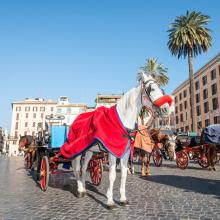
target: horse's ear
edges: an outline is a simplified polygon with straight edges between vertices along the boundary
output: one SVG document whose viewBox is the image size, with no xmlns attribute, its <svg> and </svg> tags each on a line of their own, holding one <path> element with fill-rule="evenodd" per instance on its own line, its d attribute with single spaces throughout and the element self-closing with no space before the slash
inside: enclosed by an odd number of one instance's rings
<svg viewBox="0 0 220 220">
<path fill-rule="evenodd" d="M 137 75 L 137 80 L 139 83 L 139 84 L 145 81 L 145 75 L 144 71 L 140 69 Z"/>
</svg>

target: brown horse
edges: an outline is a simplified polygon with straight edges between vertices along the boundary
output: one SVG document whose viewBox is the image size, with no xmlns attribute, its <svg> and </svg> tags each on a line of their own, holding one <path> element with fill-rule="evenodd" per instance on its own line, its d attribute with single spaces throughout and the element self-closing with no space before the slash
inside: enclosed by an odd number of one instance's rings
<svg viewBox="0 0 220 220">
<path fill-rule="evenodd" d="M 147 128 L 146 128 L 143 130 L 137 131 L 140 133 L 135 136 L 139 139 L 141 139 L 141 141 L 138 140 L 138 142 L 140 143 L 136 144 L 136 140 L 134 145 L 135 147 L 135 154 L 139 154 L 141 158 L 141 175 L 143 176 L 147 175 L 151 175 L 150 172 L 149 166 L 150 160 L 151 152 L 153 149 L 153 147 L 160 148 L 166 144 L 169 140 L 169 136 L 166 134 L 161 133 L 159 129 L 151 129 L 148 133 Z M 143 144 L 148 145 L 148 148 L 144 148 Z M 145 170 L 145 161 L 146 163 L 146 173 Z M 150 142 L 149 140 L 150 137 Z M 145 142 L 144 140 L 145 138 Z"/>
<path fill-rule="evenodd" d="M 207 158 L 208 168 L 210 171 L 215 171 L 215 165 L 217 157 L 217 150 L 218 148 L 219 150 L 220 146 L 218 143 L 212 143 L 209 141 L 207 141 L 207 137 L 209 135 L 206 131 L 212 126 L 208 126 L 210 127 L 207 127 L 202 130 L 200 142 L 201 142 L 201 145 L 203 145 L 204 149 L 205 150 L 207 154 Z M 213 135 L 214 136 L 215 136 L 214 132 Z M 216 125 L 215 125 L 216 127 L 218 126 Z"/>
<path fill-rule="evenodd" d="M 21 136 L 19 140 L 19 149 L 20 151 L 24 151 L 25 154 L 25 158 L 27 158 L 29 154 L 30 156 L 30 158 L 28 159 L 30 163 L 28 168 L 32 168 L 33 162 L 36 158 L 36 145 L 35 138 L 33 136 L 29 135 L 24 135 L 26 136 Z"/>
</svg>

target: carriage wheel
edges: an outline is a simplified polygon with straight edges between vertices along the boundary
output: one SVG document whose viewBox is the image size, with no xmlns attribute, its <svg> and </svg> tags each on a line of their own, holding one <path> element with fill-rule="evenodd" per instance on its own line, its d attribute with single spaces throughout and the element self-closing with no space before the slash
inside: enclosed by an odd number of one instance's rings
<svg viewBox="0 0 220 220">
<path fill-rule="evenodd" d="M 103 168 L 102 167 L 102 163 L 100 159 L 95 159 L 97 160 L 92 159 L 89 163 L 90 175 L 92 183 L 97 186 L 100 185 L 102 177 Z"/>
<path fill-rule="evenodd" d="M 199 155 L 198 160 L 199 165 L 204 168 L 207 168 L 208 166 L 208 161 L 207 157 L 205 153 L 201 153 L 203 154 Z"/>
<path fill-rule="evenodd" d="M 155 166 L 160 167 L 162 163 L 162 161 L 163 159 L 159 149 L 155 149 L 157 148 L 155 146 L 152 152 L 152 156 Z"/>
<path fill-rule="evenodd" d="M 181 169 L 186 169 L 188 165 L 188 161 L 189 161 L 188 155 L 187 153 L 183 151 L 180 151 L 176 153 L 176 162 L 177 166 Z"/>
<path fill-rule="evenodd" d="M 48 158 L 47 156 L 43 156 L 43 158 L 41 160 L 40 175 L 40 186 L 42 190 L 42 191 L 46 191 L 48 186 L 49 180 L 49 165 Z"/>
</svg>

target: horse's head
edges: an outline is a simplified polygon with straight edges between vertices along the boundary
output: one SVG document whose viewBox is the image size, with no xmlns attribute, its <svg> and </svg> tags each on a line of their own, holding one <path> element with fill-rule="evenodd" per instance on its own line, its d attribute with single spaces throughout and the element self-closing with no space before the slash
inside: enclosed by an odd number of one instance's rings
<svg viewBox="0 0 220 220">
<path fill-rule="evenodd" d="M 140 72 L 138 76 L 138 79 L 141 84 L 142 88 L 142 101 L 144 106 L 147 106 L 149 101 L 151 102 L 156 109 L 159 115 L 163 117 L 166 116 L 168 116 L 169 112 L 169 107 L 170 107 L 172 103 L 172 99 L 171 96 L 165 95 L 164 96 L 164 92 L 159 86 L 155 79 L 150 75 L 143 72 Z"/>
<path fill-rule="evenodd" d="M 21 138 L 20 136 L 19 143 L 19 150 L 22 150 L 27 147 L 28 141 L 26 136 L 22 136 Z"/>
</svg>

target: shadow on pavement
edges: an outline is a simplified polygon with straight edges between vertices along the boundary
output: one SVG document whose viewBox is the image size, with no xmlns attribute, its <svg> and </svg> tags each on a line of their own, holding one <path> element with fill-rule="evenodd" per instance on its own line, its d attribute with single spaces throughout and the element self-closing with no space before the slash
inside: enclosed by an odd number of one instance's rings
<svg viewBox="0 0 220 220">
<path fill-rule="evenodd" d="M 157 175 L 159 176 L 155 176 L 139 177 L 147 181 L 171 186 L 179 188 L 189 192 L 194 192 L 208 195 L 212 195 L 216 196 L 217 199 L 220 199 L 220 180 L 205 179 L 203 178 L 187 176 L 166 175 L 165 175 Z"/>
</svg>

